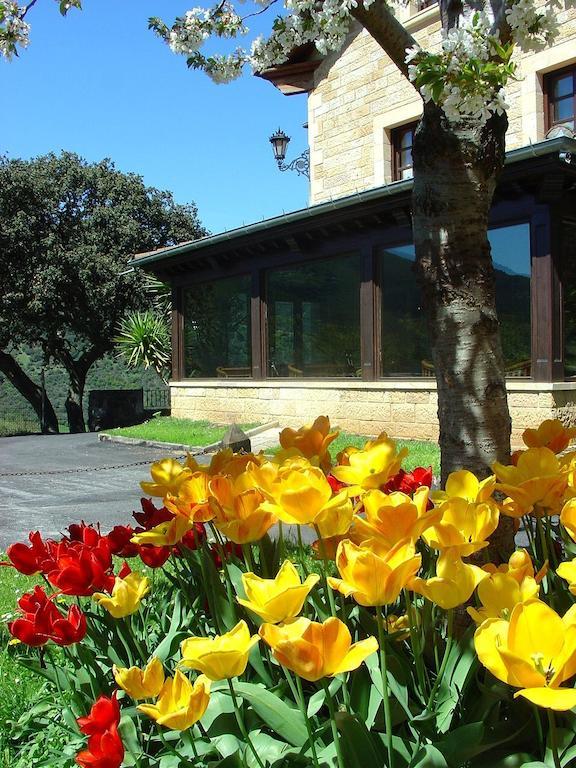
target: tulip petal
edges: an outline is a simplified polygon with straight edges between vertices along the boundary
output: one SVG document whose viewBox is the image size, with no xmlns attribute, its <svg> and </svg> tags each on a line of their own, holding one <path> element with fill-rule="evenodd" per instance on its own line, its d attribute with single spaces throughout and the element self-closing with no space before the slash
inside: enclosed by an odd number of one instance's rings
<svg viewBox="0 0 576 768">
<path fill-rule="evenodd" d="M 515 692 L 515 698 L 520 696 L 534 704 L 541 707 L 558 711 L 566 711 L 576 707 L 576 689 L 545 687 L 528 688 Z"/>
</svg>

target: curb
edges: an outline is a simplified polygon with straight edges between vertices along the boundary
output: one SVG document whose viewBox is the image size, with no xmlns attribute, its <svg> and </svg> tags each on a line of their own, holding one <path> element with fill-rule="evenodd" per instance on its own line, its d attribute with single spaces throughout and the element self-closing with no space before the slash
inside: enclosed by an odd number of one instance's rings
<svg viewBox="0 0 576 768">
<path fill-rule="evenodd" d="M 198 452 L 202 451 L 209 452 L 218 450 L 221 446 L 221 441 L 206 445 L 205 446 L 173 443 L 151 440 L 112 435 L 106 432 L 98 433 L 98 442 L 109 442 L 119 444 L 155 448 L 163 448 L 176 451 L 181 451 Z M 244 431 L 246 435 L 251 438 L 268 430 L 279 427 L 279 421 L 274 421 Z"/>
</svg>

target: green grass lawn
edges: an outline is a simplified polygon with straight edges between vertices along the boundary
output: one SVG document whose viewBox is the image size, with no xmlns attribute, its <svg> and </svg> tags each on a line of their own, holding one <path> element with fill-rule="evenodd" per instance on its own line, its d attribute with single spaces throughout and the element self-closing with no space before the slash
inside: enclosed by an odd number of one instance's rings
<svg viewBox="0 0 576 768">
<path fill-rule="evenodd" d="M 221 440 L 228 426 L 218 425 L 205 421 L 199 421 L 163 416 L 157 416 L 141 424 L 133 426 L 106 430 L 107 434 L 195 446 L 201 446 L 213 443 Z M 256 423 L 238 425 L 244 430 L 255 427 Z"/>
</svg>

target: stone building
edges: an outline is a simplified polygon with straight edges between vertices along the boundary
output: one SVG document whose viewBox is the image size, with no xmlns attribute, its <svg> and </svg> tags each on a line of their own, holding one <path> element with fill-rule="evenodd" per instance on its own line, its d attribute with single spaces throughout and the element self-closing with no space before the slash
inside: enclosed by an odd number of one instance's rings
<svg viewBox="0 0 576 768">
<path fill-rule="evenodd" d="M 342 51 L 322 57 L 309 45 L 297 51 L 286 64 L 262 74 L 286 95 L 307 94 L 310 155 L 310 207 L 205 239 L 138 255 L 134 262 L 172 285 L 174 298 L 172 415 L 213 420 L 304 422 L 326 412 L 343 429 L 372 435 L 383 429 L 398 437 L 435 438 L 438 431 L 434 372 L 413 269 L 414 257 L 410 225 L 411 146 L 414 127 L 423 106 L 420 98 L 366 31 L 353 28 Z M 537 54 L 518 54 L 520 78 L 506 88 L 510 105 L 507 162 L 494 199 L 489 235 L 496 271 L 498 310 L 508 377 L 509 403 L 513 421 L 513 443 L 525 427 L 553 415 L 576 422 L 576 7 L 571 0 L 562 0 L 559 15 L 561 33 L 555 45 Z M 418 7 L 411 4 L 400 11 L 411 34 L 427 50 L 440 44 L 439 6 Z"/>
</svg>

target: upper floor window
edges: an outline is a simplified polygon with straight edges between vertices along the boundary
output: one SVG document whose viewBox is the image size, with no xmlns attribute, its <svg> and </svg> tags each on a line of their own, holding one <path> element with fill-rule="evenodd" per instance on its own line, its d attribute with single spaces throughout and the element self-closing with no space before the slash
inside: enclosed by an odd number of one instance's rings
<svg viewBox="0 0 576 768">
<path fill-rule="evenodd" d="M 412 178 L 413 174 L 413 167 L 412 152 L 414 133 L 418 123 L 414 122 L 407 125 L 400 126 L 391 130 L 391 140 L 393 156 L 393 181 Z"/>
<path fill-rule="evenodd" d="M 556 126 L 565 126 L 573 130 L 576 130 L 576 65 L 566 69 L 546 75 L 544 82 L 547 106 L 547 131 Z"/>
</svg>

